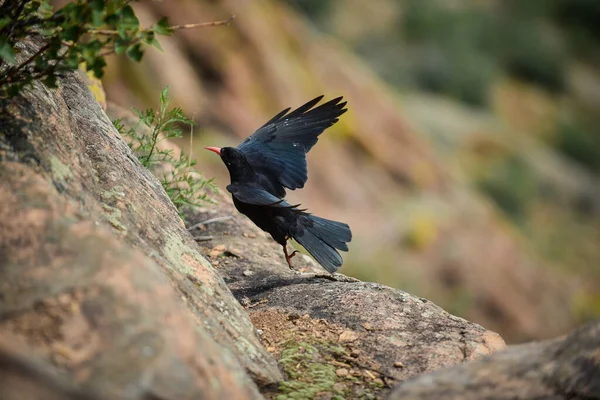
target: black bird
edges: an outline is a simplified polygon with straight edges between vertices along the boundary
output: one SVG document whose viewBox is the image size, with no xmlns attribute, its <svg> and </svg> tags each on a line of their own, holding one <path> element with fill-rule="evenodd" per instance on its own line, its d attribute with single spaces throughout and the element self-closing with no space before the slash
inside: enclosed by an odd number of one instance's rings
<svg viewBox="0 0 600 400">
<path fill-rule="evenodd" d="M 274 240 L 282 246 L 287 263 L 292 270 L 291 258 L 298 252 L 287 253 L 287 240 L 293 238 L 305 248 L 328 272 L 333 273 L 342 265 L 343 260 L 337 250 L 348 251 L 347 242 L 351 242 L 352 234 L 347 224 L 314 216 L 302 209 L 285 201 L 286 188 L 292 190 L 303 187 L 307 180 L 306 153 L 318 142 L 318 136 L 326 129 L 338 121 L 338 117 L 347 111 L 341 96 L 314 108 L 324 96 L 319 96 L 293 111 L 288 108 L 280 112 L 235 148 L 231 147 L 206 147 L 206 149 L 219 154 L 229 171 L 232 183 L 226 189 L 232 193 L 233 201 L 237 210 L 248 217 L 259 227 L 270 234 Z"/>
</svg>

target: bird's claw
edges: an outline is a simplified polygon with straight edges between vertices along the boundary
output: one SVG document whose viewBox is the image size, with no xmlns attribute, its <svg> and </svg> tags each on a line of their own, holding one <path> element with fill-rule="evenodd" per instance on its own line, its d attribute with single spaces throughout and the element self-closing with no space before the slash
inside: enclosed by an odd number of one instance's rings
<svg viewBox="0 0 600 400">
<path fill-rule="evenodd" d="M 293 270 L 295 270 L 291 263 L 291 259 L 295 256 L 295 254 L 299 252 L 296 250 L 289 255 L 286 255 L 286 260 L 290 269 Z"/>
<path fill-rule="evenodd" d="M 290 269 L 290 270 L 295 271 L 294 267 L 292 265 L 291 260 L 298 252 L 299 251 L 295 250 L 290 254 L 288 255 L 286 246 L 284 244 L 283 248 L 286 261 L 287 262 Z"/>
</svg>

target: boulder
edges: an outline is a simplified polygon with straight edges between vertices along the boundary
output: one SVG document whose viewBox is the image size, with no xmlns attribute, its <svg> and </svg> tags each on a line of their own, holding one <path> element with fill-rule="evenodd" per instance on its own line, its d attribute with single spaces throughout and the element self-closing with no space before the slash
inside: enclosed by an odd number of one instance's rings
<svg viewBox="0 0 600 400">
<path fill-rule="evenodd" d="M 38 83 L 17 97 L 0 99 L 0 285 L 0 336 L 26 344 L 34 357 L 44 360 L 82 386 L 113 398 L 142 398 L 151 394 L 161 398 L 261 398 L 257 386 L 273 385 L 283 378 L 273 357 L 263 347 L 248 316 L 226 286 L 222 278 L 203 257 L 158 180 L 139 163 L 77 73 L 65 75 L 56 90 L 49 90 Z"/>
<path fill-rule="evenodd" d="M 550 399 L 555 400 L 600 399 L 600 319 L 577 330 L 564 339 L 559 339 L 513 346 L 486 358 L 423 375 L 407 381 L 397 387 L 387 399 L 391 400 L 405 400 L 432 399 L 449 400 L 453 399 L 470 400 L 503 400 Z"/>
</svg>

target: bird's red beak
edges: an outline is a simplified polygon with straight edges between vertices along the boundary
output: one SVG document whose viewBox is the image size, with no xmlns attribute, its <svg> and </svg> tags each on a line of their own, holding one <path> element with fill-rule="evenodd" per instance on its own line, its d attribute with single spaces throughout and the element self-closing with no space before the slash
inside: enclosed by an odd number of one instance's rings
<svg viewBox="0 0 600 400">
<path fill-rule="evenodd" d="M 221 155 L 221 148 L 215 147 L 205 147 L 205 149 L 216 153 L 219 155 Z"/>
</svg>

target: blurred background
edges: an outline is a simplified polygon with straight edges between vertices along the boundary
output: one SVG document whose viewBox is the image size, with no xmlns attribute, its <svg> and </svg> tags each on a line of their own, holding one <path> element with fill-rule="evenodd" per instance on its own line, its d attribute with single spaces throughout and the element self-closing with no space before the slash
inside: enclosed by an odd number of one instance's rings
<svg viewBox="0 0 600 400">
<path fill-rule="evenodd" d="M 174 24 L 221 20 L 237 15 L 231 26 L 177 31 L 173 37 L 159 38 L 164 52 L 148 50 L 141 65 L 114 56 L 103 81 L 109 100 L 125 107 L 157 107 L 160 90 L 168 84 L 175 103 L 196 121 L 192 150 L 187 139 L 179 143 L 198 160 L 198 169 L 224 189 L 230 179 L 219 158 L 202 147 L 235 145 L 281 109 L 300 105 L 322 93 L 328 98 L 344 95 L 350 109 L 309 154 L 309 179 L 305 189 L 288 194 L 292 202 L 303 202 L 314 214 L 350 223 L 355 235 L 340 272 L 365 280 L 380 282 L 431 300 L 452 313 L 484 325 L 512 343 L 556 336 L 600 315 L 600 1 L 594 0 L 257 0 L 186 0 L 134 3 L 142 25 L 149 26 L 164 15 Z"/>
</svg>

